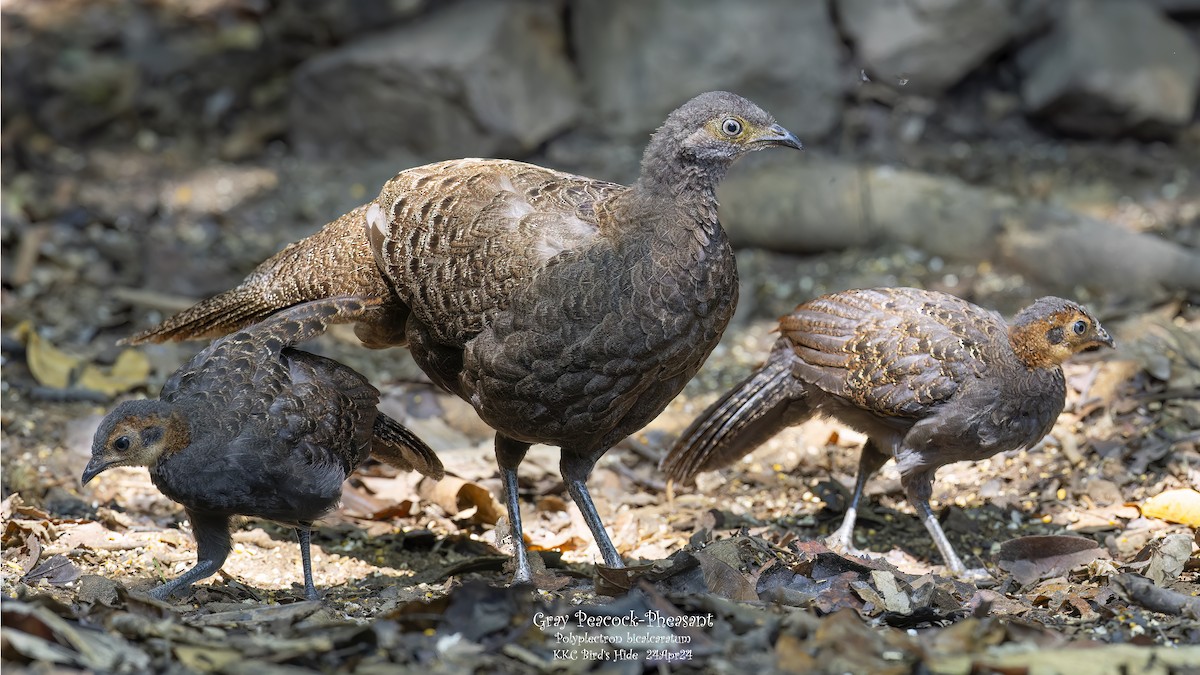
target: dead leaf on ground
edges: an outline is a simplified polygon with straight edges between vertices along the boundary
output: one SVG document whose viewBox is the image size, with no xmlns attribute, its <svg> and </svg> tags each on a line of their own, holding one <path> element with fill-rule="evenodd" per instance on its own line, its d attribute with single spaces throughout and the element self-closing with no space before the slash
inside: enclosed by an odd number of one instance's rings
<svg viewBox="0 0 1200 675">
<path fill-rule="evenodd" d="M 70 560 L 62 555 L 54 555 L 29 572 L 22 580 L 30 585 L 34 585 L 43 580 L 53 585 L 61 585 L 73 582 L 80 577 L 82 571 Z"/>
<path fill-rule="evenodd" d="M 637 565 L 620 568 L 613 568 L 598 563 L 595 567 L 595 573 L 593 577 L 596 593 L 600 595 L 617 596 L 623 595 L 636 585 L 655 565 L 649 564 Z"/>
<path fill-rule="evenodd" d="M 438 482 L 422 481 L 418 488 L 420 497 L 439 505 L 450 517 L 469 518 L 472 522 L 493 525 L 499 520 L 502 512 L 500 506 L 488 490 L 477 484 L 454 476 L 447 476 Z M 471 508 L 475 511 L 467 513 Z"/>
<path fill-rule="evenodd" d="M 588 541 L 577 535 L 575 528 L 566 527 L 556 533 L 544 532 L 539 532 L 536 541 L 531 534 L 526 534 L 527 542 L 527 549 L 531 551 L 556 551 L 561 553 L 565 552 L 585 550 L 590 545 Z"/>
<path fill-rule="evenodd" d="M 1171 534 L 1150 543 L 1141 550 L 1129 567 L 1139 572 L 1160 586 L 1179 577 L 1192 553 L 1192 538 L 1183 534 Z"/>
<path fill-rule="evenodd" d="M 416 511 L 416 502 L 408 499 L 400 501 L 373 496 L 365 490 L 348 485 L 343 488 L 342 501 L 342 512 L 351 517 L 369 520 L 382 521 L 408 517 Z"/>
<path fill-rule="evenodd" d="M 693 554 L 700 566 L 705 583 L 710 592 L 732 600 L 749 601 L 758 600 L 757 583 L 762 561 L 756 556 L 755 545 L 749 537 L 735 537 L 714 542 Z"/>
<path fill-rule="evenodd" d="M 906 614 L 912 612 L 912 604 L 906 583 L 900 581 L 890 572 L 875 569 L 871 574 L 872 584 L 882 597 L 884 611 Z"/>
<path fill-rule="evenodd" d="M 1140 507 L 1143 516 L 1200 528 L 1200 491 L 1188 488 L 1165 491 L 1143 502 Z"/>
<path fill-rule="evenodd" d="M 1002 544 L 996 560 L 1000 568 L 1011 573 L 1018 584 L 1025 585 L 1044 579 L 1060 575 L 1078 565 L 1088 563 L 1099 557 L 1107 557 L 1108 553 L 1093 540 L 1087 538 L 1067 535 L 1035 535 L 1008 540 Z"/>
<path fill-rule="evenodd" d="M 18 527 L 10 521 L 8 527 L 22 534 L 14 537 L 5 536 L 5 548 L 3 552 L 3 562 L 13 565 L 20 573 L 22 577 L 27 576 L 40 559 L 43 548 L 39 537 L 33 533 Z M 11 541 L 20 538 L 20 544 L 15 547 Z"/>
<path fill-rule="evenodd" d="M 146 384 L 152 367 L 147 357 L 139 351 L 132 349 L 122 350 L 111 367 L 104 368 L 92 363 L 81 357 L 70 354 L 56 347 L 40 336 L 29 322 L 24 322 L 17 327 L 16 334 L 25 345 L 28 365 L 33 376 L 41 385 L 58 389 L 74 387 L 96 391 L 113 396 Z"/>
<path fill-rule="evenodd" d="M 85 522 L 64 528 L 62 535 L 47 546 L 48 551 L 65 552 L 78 548 L 106 551 L 117 551 L 141 548 L 158 542 L 165 541 L 179 545 L 184 543 L 184 536 L 177 530 L 166 530 L 151 532 L 128 532 L 118 533 L 105 528 L 100 522 Z"/>
</svg>

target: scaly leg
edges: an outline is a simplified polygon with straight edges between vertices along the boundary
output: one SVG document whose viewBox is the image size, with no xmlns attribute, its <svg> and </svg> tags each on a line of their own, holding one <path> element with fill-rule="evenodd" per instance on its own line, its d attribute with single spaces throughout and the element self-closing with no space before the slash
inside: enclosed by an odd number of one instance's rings
<svg viewBox="0 0 1200 675">
<path fill-rule="evenodd" d="M 831 549 L 848 552 L 854 550 L 852 533 L 856 523 L 857 513 L 867 480 L 884 464 L 888 461 L 889 456 L 881 452 L 873 440 L 867 440 L 862 449 L 853 494 L 844 516 L 842 523 L 837 530 L 826 539 L 826 543 Z"/>
<path fill-rule="evenodd" d="M 914 500 L 909 498 L 923 523 L 933 539 L 951 573 L 957 577 L 964 577 L 967 569 L 950 544 L 929 504 L 928 500 Z"/>
<path fill-rule="evenodd" d="M 164 601 L 175 593 L 187 590 L 194 582 L 210 577 L 218 572 L 225 561 L 231 549 L 230 527 L 230 517 L 222 515 L 203 514 L 187 511 L 197 543 L 198 553 L 196 564 L 180 576 L 149 591 L 152 597 Z"/>
<path fill-rule="evenodd" d="M 932 490 L 932 471 L 902 475 L 902 482 L 908 499 L 915 509 L 938 549 L 950 573 L 957 578 L 976 582 L 991 578 L 986 569 L 974 569 L 968 570 L 951 545 L 929 504 Z"/>
<path fill-rule="evenodd" d="M 306 599 L 311 601 L 319 599 L 313 580 L 312 574 L 311 555 L 311 522 L 300 522 L 299 527 L 295 528 L 296 533 L 298 537 L 302 559 L 302 567 L 304 579 L 305 593 Z"/>
<path fill-rule="evenodd" d="M 597 511 L 586 484 L 586 480 L 594 465 L 594 460 L 585 460 L 564 450 L 560 462 L 560 469 L 570 496 L 580 509 L 585 521 L 592 533 L 606 565 L 613 568 L 623 568 L 624 564 L 609 536 Z"/>
<path fill-rule="evenodd" d="M 511 583 L 513 585 L 532 582 L 532 572 L 524 540 L 519 502 L 517 469 L 531 444 L 509 438 L 498 433 L 495 440 L 495 452 L 503 481 L 505 502 L 507 507 L 515 560 L 515 570 Z"/>
</svg>

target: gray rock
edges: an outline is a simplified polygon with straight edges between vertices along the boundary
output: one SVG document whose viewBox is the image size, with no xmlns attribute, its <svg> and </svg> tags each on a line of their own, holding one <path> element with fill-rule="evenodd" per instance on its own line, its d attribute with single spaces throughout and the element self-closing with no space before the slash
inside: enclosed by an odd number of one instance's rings
<svg viewBox="0 0 1200 675">
<path fill-rule="evenodd" d="M 901 243 L 950 260 L 999 262 L 1066 294 L 1076 286 L 1131 296 L 1140 294 L 1156 297 L 1163 289 L 1200 291 L 1200 254 L 1154 235 L 1136 232 L 1057 206 L 1023 202 L 1010 193 L 968 185 L 957 178 L 883 166 L 864 166 L 809 153 L 802 163 L 784 163 L 776 159 L 758 169 L 733 171 L 720 187 L 721 219 L 734 245 L 803 253 Z"/>
<path fill-rule="evenodd" d="M 832 129 L 840 112 L 842 91 L 850 78 L 841 74 L 841 51 L 826 3 L 768 0 L 746 3 L 711 0 L 615 0 L 608 2 L 577 1 L 572 4 L 574 46 L 594 115 L 592 121 L 605 134 L 643 139 L 678 105 L 704 90 L 727 89 L 758 102 L 804 141 L 811 141 Z"/>
<path fill-rule="evenodd" d="M 1130 133 L 1149 136 L 1163 135 L 1188 123 L 1192 118 L 1200 77 L 1200 52 L 1182 28 L 1166 18 L 1153 5 L 1125 0 L 1070 0 L 1050 33 L 1019 52 L 1017 61 L 1024 75 L 1020 91 L 1026 111 L 1069 133 L 1102 136 Z"/>
<path fill-rule="evenodd" d="M 410 24 L 369 37 L 305 63 L 294 76 L 289 108 L 292 138 L 302 152 L 334 156 L 379 155 L 391 148 L 403 148 L 428 158 L 445 158 L 469 155 L 523 155 L 576 120 L 579 109 L 577 83 L 567 60 L 562 22 L 554 3 L 513 0 L 486 0 L 452 4 Z"/>
<path fill-rule="evenodd" d="M 974 187 L 958 179 L 886 166 L 866 166 L 809 152 L 801 162 L 784 163 L 775 157 L 761 166 L 735 170 L 720 185 L 721 220 L 735 246 L 754 246 L 779 251 L 808 253 L 856 247 L 870 247 L 900 242 L 951 259 L 972 259 L 988 249 L 1005 214 L 1018 207 L 1015 199 L 1008 195 Z"/>
<path fill-rule="evenodd" d="M 1157 6 L 1165 13 L 1169 15 L 1179 15 L 1183 16 L 1200 14 L 1200 0 L 1151 0 L 1151 4 Z"/>
<path fill-rule="evenodd" d="M 836 5 L 842 27 L 855 46 L 856 53 L 873 77 L 899 89 L 925 95 L 940 93 L 958 82 L 985 59 L 1009 41 L 1022 27 L 1017 2 L 1013 0 L 837 0 Z"/>
</svg>

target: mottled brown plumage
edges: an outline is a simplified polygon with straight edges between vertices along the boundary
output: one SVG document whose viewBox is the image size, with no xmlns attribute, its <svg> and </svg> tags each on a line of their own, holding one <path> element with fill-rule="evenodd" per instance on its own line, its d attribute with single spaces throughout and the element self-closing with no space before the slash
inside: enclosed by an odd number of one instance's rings
<svg viewBox="0 0 1200 675">
<path fill-rule="evenodd" d="M 263 322 L 213 342 L 168 379 L 158 400 L 127 401 L 117 406 L 102 422 L 95 435 L 92 458 L 82 476 L 83 484 L 112 466 L 149 466 L 152 481 L 165 495 L 185 506 L 198 543 L 198 563 L 186 573 L 151 592 L 161 600 L 218 571 L 230 551 L 229 519 L 239 515 L 270 519 L 294 526 L 300 540 L 307 598 L 316 599 L 309 557 L 310 524 L 337 505 L 344 480 L 369 454 L 400 468 L 439 478 L 444 474 L 440 461 L 424 443 L 396 421 L 377 411 L 379 392 L 361 375 L 336 361 L 291 348 L 295 343 L 320 335 L 330 323 L 356 320 L 378 310 L 378 302 L 344 297 L 301 304 L 266 318 Z"/>
<path fill-rule="evenodd" d="M 496 449 L 515 535 L 518 581 L 530 578 L 517 509 L 516 470 L 531 442 L 561 446 L 561 469 L 569 491 L 581 509 L 609 566 L 622 564 L 593 507 L 584 482 L 596 460 L 617 441 L 646 424 L 674 397 L 714 347 L 733 312 L 737 292 L 736 261 L 717 219 L 716 185 L 730 165 L 745 152 L 772 146 L 800 147 L 799 141 L 753 103 L 724 91 L 699 95 L 671 114 L 647 145 L 638 182 L 628 187 L 512 161 L 473 159 L 444 162 L 407 170 L 394 177 L 372 202 L 327 227 L 351 232 L 348 238 L 309 238 L 263 264 L 246 282 L 135 337 L 134 341 L 173 339 L 226 331 L 269 310 L 328 293 L 358 293 L 360 288 L 378 288 L 377 274 L 391 290 L 381 295 L 388 309 L 376 320 L 358 322 L 358 333 L 368 345 L 407 344 L 418 364 L 434 381 L 472 403 L 483 419 L 497 430 Z M 315 259 L 343 261 L 344 266 L 294 268 L 310 249 Z M 368 270 L 367 252 L 373 253 L 377 271 Z"/>
<path fill-rule="evenodd" d="M 867 434 L 851 503 L 831 543 L 848 548 L 865 481 L 890 458 L 896 458 L 907 497 L 921 517 L 952 572 L 962 574 L 965 570 L 929 508 L 934 473 L 943 465 L 964 460 L 980 460 L 1002 452 L 1034 444 L 1049 432 L 1065 404 L 1065 384 L 1060 364 L 1076 352 L 1099 345 L 1113 346 L 1112 339 L 1084 307 L 1052 296 L 1037 300 L 1007 324 L 1000 316 L 946 293 L 906 288 L 883 288 L 835 293 L 808 302 L 780 321 L 781 335 L 764 365 L 702 413 L 683 433 L 661 466 L 677 482 L 690 483 L 697 473 L 729 465 L 787 426 L 798 424 L 817 414 L 829 415 Z"/>
</svg>

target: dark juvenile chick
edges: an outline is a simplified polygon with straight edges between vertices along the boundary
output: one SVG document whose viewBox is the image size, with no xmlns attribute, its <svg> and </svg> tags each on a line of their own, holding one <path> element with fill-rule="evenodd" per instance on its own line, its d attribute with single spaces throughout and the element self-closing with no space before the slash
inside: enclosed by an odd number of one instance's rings
<svg viewBox="0 0 1200 675">
<path fill-rule="evenodd" d="M 966 573 L 929 507 L 934 473 L 943 465 L 964 460 L 979 460 L 1038 442 L 1049 432 L 1065 404 L 1065 381 L 1060 365 L 1073 354 L 1098 345 L 1114 346 L 1111 337 L 1081 305 L 1058 298 L 1044 297 L 1023 310 L 1007 325 L 999 315 L 944 293 L 907 288 L 882 288 L 834 293 L 805 303 L 780 321 L 781 335 L 767 361 L 755 373 L 716 402 L 686 429 L 661 465 L 671 479 L 689 484 L 698 473 L 731 464 L 784 428 L 819 414 L 832 416 L 867 435 L 850 504 L 840 528 L 831 536 L 831 544 L 849 549 L 858 506 L 866 480 L 890 458 L 896 458 L 905 492 L 954 575 Z"/>
<path fill-rule="evenodd" d="M 300 304 L 211 344 L 169 378 L 157 400 L 127 401 L 116 407 L 102 422 L 95 435 L 91 459 L 82 476 L 83 484 L 113 466 L 148 466 L 154 486 L 186 508 L 198 545 L 198 563 L 179 577 L 150 591 L 160 600 L 218 572 L 230 551 L 230 520 L 236 515 L 269 519 L 294 526 L 300 541 L 306 598 L 316 599 L 310 563 L 310 525 L 338 505 L 344 480 L 369 454 L 400 468 L 440 479 L 443 467 L 431 450 L 407 429 L 376 410 L 378 392 L 362 375 L 335 361 L 291 348 L 293 344 L 322 334 L 330 323 L 353 321 L 377 309 L 377 302 L 348 297 Z"/>
<path fill-rule="evenodd" d="M 417 167 L 397 174 L 375 199 L 262 264 L 240 286 L 208 300 L 139 335 L 133 341 L 179 339 L 229 331 L 273 309 L 334 292 L 373 294 L 385 300 L 388 311 L 355 328 L 368 346 L 407 345 L 417 363 L 435 382 L 466 400 L 496 432 L 496 450 L 516 547 L 515 581 L 531 580 L 519 513 L 516 470 L 533 442 L 560 446 L 563 480 L 593 533 L 606 565 L 623 565 L 590 498 L 585 482 L 597 460 L 613 445 L 657 416 L 693 375 L 722 336 L 737 301 L 736 259 L 717 217 L 716 186 L 731 165 L 747 152 L 775 146 L 801 147 L 797 139 L 754 103 L 727 92 L 710 92 L 696 97 L 671 113 L 645 149 L 637 182 L 625 186 L 506 160 L 464 159 Z"/>
</svg>

